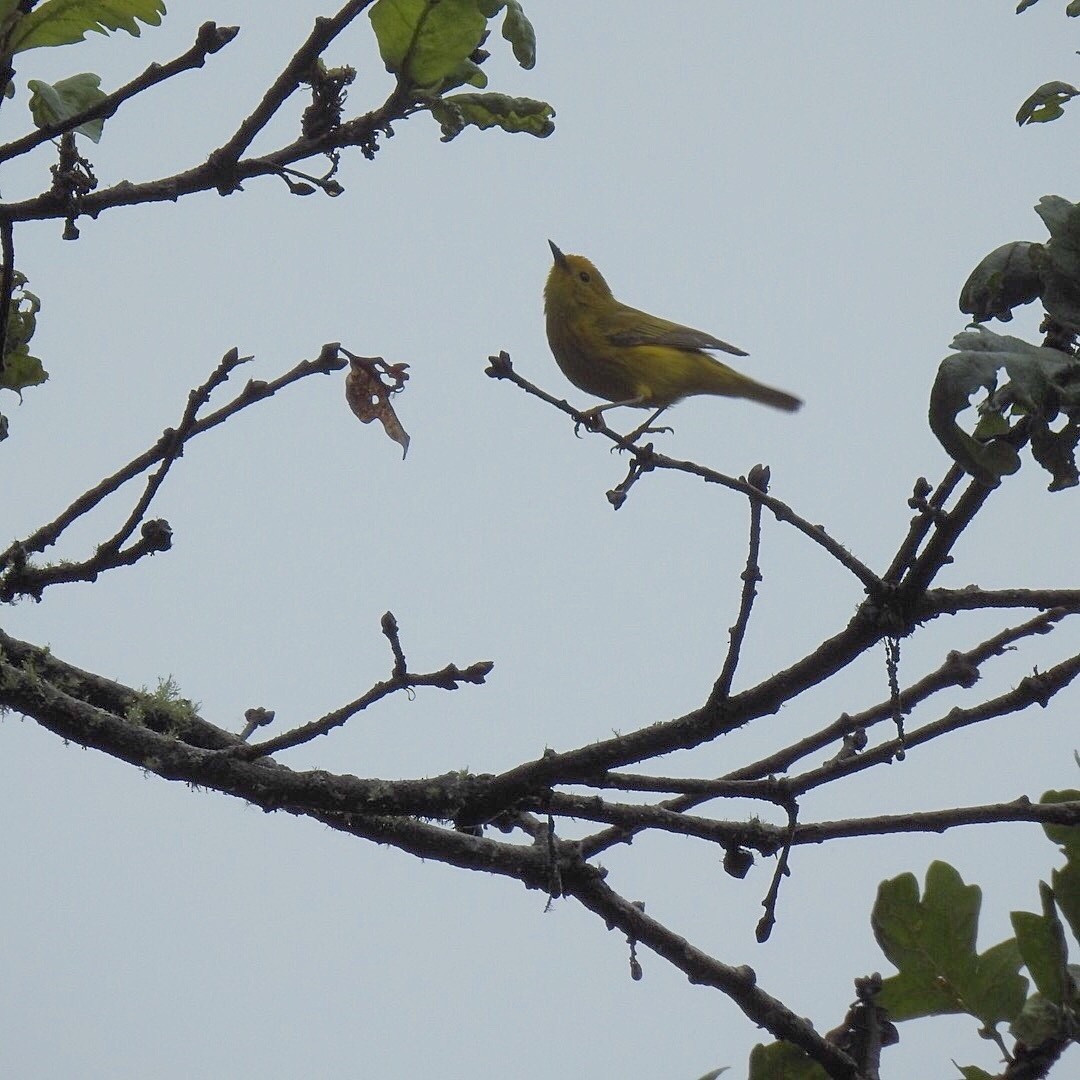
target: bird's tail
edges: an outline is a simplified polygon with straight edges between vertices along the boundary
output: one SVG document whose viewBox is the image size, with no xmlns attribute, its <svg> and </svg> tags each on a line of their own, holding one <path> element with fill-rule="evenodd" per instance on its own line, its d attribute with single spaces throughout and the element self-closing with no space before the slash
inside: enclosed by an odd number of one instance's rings
<svg viewBox="0 0 1080 1080">
<path fill-rule="evenodd" d="M 693 381 L 699 385 L 691 392 L 698 394 L 715 394 L 751 400 L 779 409 L 790 412 L 797 410 L 802 404 L 801 399 L 787 392 L 763 384 L 717 360 L 702 353 L 697 353 Z"/>
<path fill-rule="evenodd" d="M 744 388 L 741 396 L 789 412 L 794 412 L 802 406 L 802 400 L 787 392 L 758 383 L 752 379 L 747 378 L 747 384 Z"/>
</svg>

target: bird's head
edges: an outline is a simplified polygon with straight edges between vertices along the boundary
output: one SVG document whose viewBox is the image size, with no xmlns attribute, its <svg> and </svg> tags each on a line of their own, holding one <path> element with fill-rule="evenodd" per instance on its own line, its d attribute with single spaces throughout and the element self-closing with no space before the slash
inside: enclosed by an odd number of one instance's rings
<svg viewBox="0 0 1080 1080">
<path fill-rule="evenodd" d="M 564 254 L 554 243 L 548 240 L 553 256 L 553 262 L 545 288 L 545 301 L 548 308 L 557 307 L 561 309 L 576 308 L 586 308 L 607 303 L 613 299 L 611 289 L 597 268 L 586 258 L 580 255 Z"/>
</svg>

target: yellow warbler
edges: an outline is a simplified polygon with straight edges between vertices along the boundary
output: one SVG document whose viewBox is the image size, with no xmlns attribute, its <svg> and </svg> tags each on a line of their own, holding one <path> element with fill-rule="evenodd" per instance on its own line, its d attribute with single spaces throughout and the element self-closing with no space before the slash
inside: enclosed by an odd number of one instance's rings
<svg viewBox="0 0 1080 1080">
<path fill-rule="evenodd" d="M 709 356 L 704 350 L 719 350 L 742 357 L 747 353 L 708 334 L 640 311 L 617 301 L 599 270 L 584 256 L 565 254 L 549 240 L 554 260 L 544 291 L 547 338 L 559 368 L 576 387 L 611 403 L 588 411 L 594 415 L 621 405 L 657 410 L 640 432 L 666 408 L 691 395 L 715 395 L 751 399 L 789 412 L 798 409 L 803 402 L 789 393 L 763 385 Z"/>
</svg>

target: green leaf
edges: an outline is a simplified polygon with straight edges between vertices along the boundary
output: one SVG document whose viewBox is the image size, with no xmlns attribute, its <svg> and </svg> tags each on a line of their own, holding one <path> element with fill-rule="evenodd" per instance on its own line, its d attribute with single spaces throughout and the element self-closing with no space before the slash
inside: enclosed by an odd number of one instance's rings
<svg viewBox="0 0 1080 1080">
<path fill-rule="evenodd" d="M 1060 1006 L 1071 996 L 1071 980 L 1067 971 L 1067 952 L 1064 931 L 1055 908 L 1052 891 L 1048 885 L 1040 881 L 1040 893 L 1043 910 L 1041 915 L 1023 911 L 1011 913 L 1011 919 L 1020 952 L 1040 994 L 1053 1005 Z"/>
<path fill-rule="evenodd" d="M 1080 93 L 1075 87 L 1063 82 L 1055 81 L 1044 84 L 1035 90 L 1020 107 L 1016 115 L 1016 120 L 1019 125 L 1049 122 L 1063 115 L 1063 104 Z"/>
<path fill-rule="evenodd" d="M 484 129 L 496 126 L 510 133 L 523 132 L 544 139 L 554 131 L 554 124 L 551 118 L 555 115 L 553 108 L 544 102 L 526 98 L 515 98 L 495 93 L 474 94 L 464 93 L 440 99 L 431 106 L 431 114 L 440 123 L 443 141 L 451 141 L 469 125 Z"/>
<path fill-rule="evenodd" d="M 507 0 L 505 15 L 502 28 L 502 37 L 511 44 L 513 53 L 522 69 L 530 70 L 534 67 L 536 58 L 536 44 L 535 33 L 518 0 Z"/>
<path fill-rule="evenodd" d="M 436 88 L 453 75 L 478 47 L 486 30 L 487 21 L 476 0 L 378 0 L 368 12 L 386 68 L 407 83 L 421 89 Z"/>
<path fill-rule="evenodd" d="M 1016 13 L 1019 14 L 1031 7 L 1039 0 L 1020 0 L 1016 9 Z"/>
<path fill-rule="evenodd" d="M 1058 196 L 1043 196 L 1035 207 L 1051 235 L 1049 240 L 1032 252 L 1042 282 L 1040 293 L 1045 310 L 1057 321 L 1075 332 L 1080 332 L 1080 207 Z"/>
<path fill-rule="evenodd" d="M 1035 249 L 1042 247 L 1031 242 L 1015 241 L 999 247 L 983 258 L 970 274 L 960 293 L 959 306 L 961 311 L 972 315 L 975 322 L 985 322 L 993 317 L 1005 322 L 1012 320 L 1014 308 L 1035 301 L 1040 295 L 1042 284 L 1035 258 Z"/>
<path fill-rule="evenodd" d="M 139 21 L 151 26 L 159 25 L 166 10 L 164 0 L 45 0 L 29 14 L 22 17 L 15 26 L 8 43 L 8 53 L 12 54 L 33 48 L 71 44 L 84 40 L 89 31 L 105 33 L 122 29 L 137 37 L 140 33 Z"/>
<path fill-rule="evenodd" d="M 4 356 L 3 370 L 0 374 L 0 388 L 8 389 L 20 394 L 23 389 L 44 383 L 49 377 L 40 359 L 30 355 L 23 345 Z"/>
<path fill-rule="evenodd" d="M 891 1018 L 898 1021 L 923 1016 L 963 1012 L 975 1016 L 987 1027 L 1016 1015 L 1024 999 L 1027 983 L 1018 973 L 1021 961 L 1014 942 L 1003 942 L 978 956 L 975 951 L 981 892 L 977 886 L 966 886 L 955 869 L 943 862 L 934 862 L 928 867 L 923 898 L 919 899 L 917 881 L 910 873 L 881 883 L 871 918 L 874 933 L 886 957 L 897 967 L 899 974 L 885 980 L 876 1002 L 888 1011 Z"/>
<path fill-rule="evenodd" d="M 828 1075 L 822 1066 L 811 1058 L 801 1049 L 789 1043 L 779 1041 L 768 1045 L 758 1044 L 751 1051 L 749 1063 L 748 1080 L 828 1080 Z"/>
<path fill-rule="evenodd" d="M 977 955 L 975 970 L 971 981 L 964 990 L 963 999 L 967 1012 L 980 1020 L 985 1027 L 990 1028 L 1002 1021 L 1011 1021 L 1020 1013 L 1025 1001 L 1029 984 L 1027 979 L 1019 973 L 1024 961 L 1016 939 L 1009 938 Z"/>
<path fill-rule="evenodd" d="M 915 875 L 905 874 L 880 884 L 871 919 L 875 936 L 886 957 L 895 965 L 903 979 L 886 979 L 877 1001 L 896 1021 L 922 1015 L 963 1011 L 958 983 L 967 983 L 975 965 L 975 942 L 981 893 L 977 886 L 965 886 L 956 870 L 944 862 L 933 862 L 927 871 L 923 901 L 919 900 Z M 903 1001 L 899 1000 L 898 990 L 903 990 Z"/>
<path fill-rule="evenodd" d="M 978 1067 L 974 1066 L 958 1066 L 960 1072 L 964 1080 L 995 1080 L 993 1075 Z"/>
<path fill-rule="evenodd" d="M 1080 862 L 1070 859 L 1064 867 L 1052 871 L 1051 882 L 1058 907 L 1069 925 L 1075 940 L 1080 941 Z"/>
<path fill-rule="evenodd" d="M 36 315 L 41 306 L 39 298 L 25 288 L 28 278 L 17 270 L 13 270 L 13 279 L 15 288 L 9 307 L 6 341 L 3 347 L 3 370 L 0 374 L 0 388 L 8 389 L 20 394 L 23 389 L 43 383 L 48 379 L 48 373 L 44 369 L 41 360 L 29 353 L 28 343 L 36 331 Z"/>
<path fill-rule="evenodd" d="M 440 84 L 439 91 L 440 95 L 461 85 L 468 84 L 481 89 L 485 88 L 488 84 L 487 76 L 473 60 L 467 58 Z"/>
<path fill-rule="evenodd" d="M 100 90 L 100 77 L 92 73 L 82 73 L 52 84 L 32 79 L 27 83 L 31 93 L 29 105 L 35 123 L 40 127 L 60 123 L 104 99 L 106 95 Z M 104 120 L 98 119 L 83 123 L 75 130 L 96 142 L 100 141 Z"/>
<path fill-rule="evenodd" d="M 956 422 L 957 414 L 969 405 L 970 394 L 984 388 L 989 394 L 981 409 L 998 412 L 1006 405 L 1038 422 L 1054 420 L 1060 410 L 1080 415 L 1080 363 L 1069 354 L 1052 348 L 1034 346 L 1015 337 L 998 335 L 981 326 L 956 336 L 951 347 L 961 350 L 942 360 L 930 397 L 929 426 L 952 458 L 972 475 L 991 485 L 1017 471 L 1021 464 L 1015 449 L 999 439 L 982 443 L 962 430 Z M 1073 434 L 1067 428 L 1055 434 L 1047 428 L 1043 436 L 1046 443 L 1056 440 L 1052 490 L 1066 481 L 1073 454 L 1067 448 Z M 998 371 L 1003 368 L 1010 381 L 999 390 L 997 386 Z"/>
</svg>

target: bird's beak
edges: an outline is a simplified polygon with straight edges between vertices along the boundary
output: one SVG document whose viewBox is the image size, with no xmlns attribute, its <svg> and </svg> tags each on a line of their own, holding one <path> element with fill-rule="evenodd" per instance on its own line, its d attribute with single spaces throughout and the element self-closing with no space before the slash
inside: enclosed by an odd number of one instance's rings
<svg viewBox="0 0 1080 1080">
<path fill-rule="evenodd" d="M 548 240 L 548 242 L 552 252 L 555 264 L 562 268 L 565 268 L 567 264 L 565 255 L 552 241 Z"/>
</svg>

